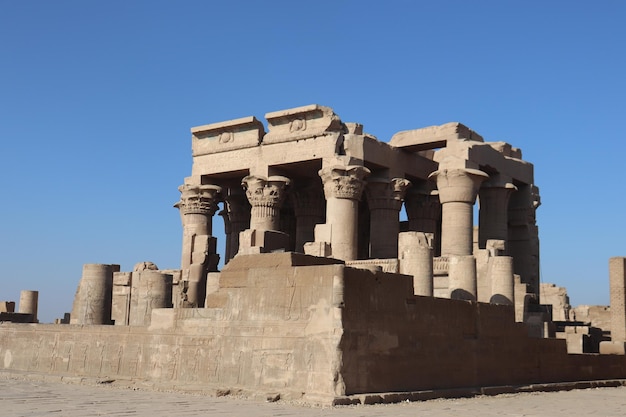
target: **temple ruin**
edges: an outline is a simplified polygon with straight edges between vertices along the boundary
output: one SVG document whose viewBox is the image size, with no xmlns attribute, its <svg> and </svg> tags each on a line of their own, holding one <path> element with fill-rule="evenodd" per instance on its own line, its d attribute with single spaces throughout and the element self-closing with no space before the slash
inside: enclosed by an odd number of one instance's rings
<svg viewBox="0 0 626 417">
<path fill-rule="evenodd" d="M 418 399 L 466 388 L 514 387 L 565 382 L 626 379 L 625 258 L 611 258 L 611 309 L 600 322 L 576 321 L 565 294 L 556 287 L 539 284 L 539 236 L 535 213 L 541 201 L 531 163 L 522 159 L 522 151 L 505 142 L 488 142 L 465 125 L 453 123 L 400 132 L 382 141 L 365 132 L 361 124 L 344 122 L 329 107 L 312 105 L 265 114 L 266 126 L 254 116 L 192 128 L 193 167 L 179 188 L 180 200 L 175 204 L 182 221 L 181 268 L 161 270 L 152 262 L 140 262 L 128 273 L 113 264 L 85 264 L 71 313 L 57 324 L 3 324 L 0 329 L 1 370 L 139 381 L 180 389 L 211 389 L 218 393 L 247 393 L 333 404 L 375 402 L 377 398 Z M 225 236 L 214 236 L 213 223 L 223 220 Z M 225 253 L 218 253 L 218 238 L 224 238 Z"/>
</svg>

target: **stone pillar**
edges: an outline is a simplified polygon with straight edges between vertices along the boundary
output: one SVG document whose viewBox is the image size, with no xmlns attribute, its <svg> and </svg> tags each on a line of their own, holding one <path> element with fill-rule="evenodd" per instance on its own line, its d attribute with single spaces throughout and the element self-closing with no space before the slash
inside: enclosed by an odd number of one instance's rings
<svg viewBox="0 0 626 417">
<path fill-rule="evenodd" d="M 37 314 L 38 316 L 38 291 L 26 290 L 21 290 L 20 295 L 18 310 L 19 313 L 27 314 L 31 314 L 33 324 L 38 322 Z"/>
<path fill-rule="evenodd" d="M 89 325 L 98 325 L 111 324 L 111 311 L 113 279 L 113 274 L 119 267 L 106 264 L 85 264 L 83 267 L 83 273 L 76 292 L 71 315 L 70 324 Z"/>
<path fill-rule="evenodd" d="M 481 183 L 488 178 L 488 175 L 481 171 L 473 169 L 442 169 L 431 174 L 430 178 L 436 179 L 442 209 L 441 256 L 456 255 L 460 256 L 471 255 L 473 251 L 473 206 Z"/>
<path fill-rule="evenodd" d="M 433 284 L 433 256 L 432 243 L 433 235 L 430 233 L 416 232 L 404 232 L 399 234 L 399 259 L 400 263 L 399 268 L 399 273 L 413 276 L 414 292 L 415 295 L 432 296 L 434 291 Z"/>
<path fill-rule="evenodd" d="M 172 308 L 172 285 L 173 279 L 172 275 L 163 273 L 160 271 L 147 269 L 140 272 L 134 272 L 132 277 L 133 281 L 133 290 L 131 293 L 131 300 L 129 324 L 137 326 L 150 326 L 152 310 L 158 308 Z"/>
<path fill-rule="evenodd" d="M 523 185 L 511 195 L 508 213 L 508 242 L 507 253 L 514 258 L 514 273 L 521 276 L 521 282 L 528 285 L 528 292 L 539 297 L 539 248 L 538 229 L 536 223 L 536 210 L 540 204 L 539 189 L 531 185 Z"/>
<path fill-rule="evenodd" d="M 290 183 L 288 178 L 281 176 L 273 176 L 267 177 L 250 175 L 242 179 L 242 185 L 246 193 L 247 198 L 252 207 L 250 221 L 250 229 L 255 230 L 280 231 L 280 207 L 286 196 L 286 190 Z"/>
<path fill-rule="evenodd" d="M 181 265 L 181 269 L 188 269 L 192 262 L 192 255 L 195 250 L 194 245 L 194 237 L 198 235 L 205 236 L 212 236 L 212 217 L 218 209 L 218 202 L 220 197 L 221 187 L 214 185 L 203 185 L 183 184 L 178 188 L 181 193 L 181 200 L 173 206 L 179 208 L 180 212 L 183 229 L 183 243 Z"/>
<path fill-rule="evenodd" d="M 479 248 L 484 249 L 488 239 L 501 240 L 505 241 L 505 246 L 508 247 L 506 243 L 508 240 L 508 206 L 510 197 L 513 191 L 517 189 L 511 182 L 498 178 L 497 180 L 491 179 L 487 182 L 483 183 L 479 191 Z"/>
<path fill-rule="evenodd" d="M 228 216 L 223 218 L 228 222 L 230 229 L 226 242 L 226 253 L 225 264 L 236 255 L 239 249 L 239 234 L 250 227 L 251 207 L 242 188 L 229 188 L 227 194 L 224 198 L 225 202 L 225 210 Z"/>
<path fill-rule="evenodd" d="M 626 257 L 612 257 L 609 261 L 609 274 L 610 294 L 611 340 L 617 342 L 626 342 Z"/>
<path fill-rule="evenodd" d="M 476 268 L 476 262 L 474 256 L 469 255 L 465 256 L 450 256 L 448 261 L 449 269 L 449 282 L 450 298 L 454 299 L 476 301 L 477 291 Z"/>
<path fill-rule="evenodd" d="M 292 203 L 296 219 L 295 252 L 304 253 L 304 244 L 308 242 L 315 242 L 315 236 L 314 231 L 316 225 L 324 223 L 325 209 L 325 201 L 322 188 L 317 184 L 310 183 L 302 187 L 295 189 L 291 195 Z"/>
<path fill-rule="evenodd" d="M 488 274 L 491 284 L 491 292 L 490 303 L 497 304 L 514 305 L 515 301 L 514 295 L 515 293 L 513 267 L 513 258 L 509 256 L 495 256 L 488 259 Z"/>
<path fill-rule="evenodd" d="M 408 180 L 400 178 L 394 178 L 391 180 L 379 178 L 372 178 L 367 181 L 366 194 L 370 211 L 370 258 L 377 259 L 398 258 L 399 214 L 406 191 L 411 184 Z"/>
<path fill-rule="evenodd" d="M 441 207 L 437 190 L 432 190 L 422 187 L 418 188 L 412 188 L 407 191 L 405 198 L 405 207 L 409 223 L 409 231 L 419 231 L 427 233 L 431 233 L 436 236 L 439 222 L 441 218 Z"/>
<path fill-rule="evenodd" d="M 363 166 L 329 166 L 318 171 L 324 186 L 324 193 L 327 201 L 326 208 L 326 223 L 330 228 L 331 257 L 344 260 L 356 260 L 358 251 L 358 208 L 365 183 L 364 178 L 371 172 Z"/>
</svg>

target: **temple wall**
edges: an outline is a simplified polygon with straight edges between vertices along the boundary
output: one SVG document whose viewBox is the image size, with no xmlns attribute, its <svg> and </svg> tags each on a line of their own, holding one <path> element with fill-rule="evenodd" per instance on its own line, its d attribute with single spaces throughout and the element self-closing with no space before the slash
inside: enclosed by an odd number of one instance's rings
<svg viewBox="0 0 626 417">
<path fill-rule="evenodd" d="M 515 323 L 513 307 L 413 295 L 412 276 L 345 267 L 340 261 L 290 253 L 236 256 L 221 273 L 219 291 L 207 295 L 207 308 L 154 309 L 150 326 L 0 324 L 0 370 L 19 371 L 113 379 L 128 379 L 168 384 L 172 388 L 192 386 L 259 394 L 280 393 L 281 397 L 328 403 L 334 398 L 361 393 L 421 390 L 615 378 L 626 378 L 626 357 L 614 355 L 567 355 L 565 340 L 528 338 L 525 324 Z"/>
</svg>

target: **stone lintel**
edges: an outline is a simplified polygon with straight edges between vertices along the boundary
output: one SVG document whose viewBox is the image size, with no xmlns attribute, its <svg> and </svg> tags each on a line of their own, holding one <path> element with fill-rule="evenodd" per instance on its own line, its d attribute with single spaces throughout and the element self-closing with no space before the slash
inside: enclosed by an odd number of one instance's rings
<svg viewBox="0 0 626 417">
<path fill-rule="evenodd" d="M 263 124 L 253 116 L 217 123 L 195 127 L 191 129 L 192 137 L 192 151 L 194 156 L 216 153 L 258 146 L 260 143 L 265 133 Z"/>
<path fill-rule="evenodd" d="M 467 140 L 483 142 L 483 137 L 462 124 L 457 122 L 446 123 L 446 124 L 399 132 L 393 135 L 389 143 L 392 146 L 405 149 L 410 152 L 414 152 L 445 147 L 448 141 L 457 140 L 467 141 Z"/>
<path fill-rule="evenodd" d="M 314 104 L 306 106 L 267 113 L 265 117 L 268 122 L 268 132 L 263 139 L 263 144 L 267 144 L 285 142 L 321 136 L 334 132 L 340 132 L 345 133 L 346 128 L 337 115 L 333 112 L 332 108 Z"/>
</svg>

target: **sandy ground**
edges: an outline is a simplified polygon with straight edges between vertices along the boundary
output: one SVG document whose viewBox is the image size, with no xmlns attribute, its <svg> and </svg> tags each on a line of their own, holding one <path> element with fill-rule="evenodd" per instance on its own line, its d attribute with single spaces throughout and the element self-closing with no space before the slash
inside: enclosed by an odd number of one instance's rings
<svg viewBox="0 0 626 417">
<path fill-rule="evenodd" d="M 179 416 L 240 416 L 249 417 L 272 416 L 296 416 L 300 417 L 321 416 L 453 416 L 476 417 L 481 416 L 621 416 L 626 416 L 626 387 L 578 390 L 562 392 L 512 394 L 489 397 L 485 396 L 466 399 L 451 399 L 399 404 L 316 408 L 281 402 L 270 403 L 227 397 L 218 398 L 179 393 L 124 389 L 103 385 L 77 385 L 58 382 L 44 382 L 16 379 L 0 379 L 0 416 L 50 416 L 77 417 L 100 416 L 172 417 Z"/>
</svg>

